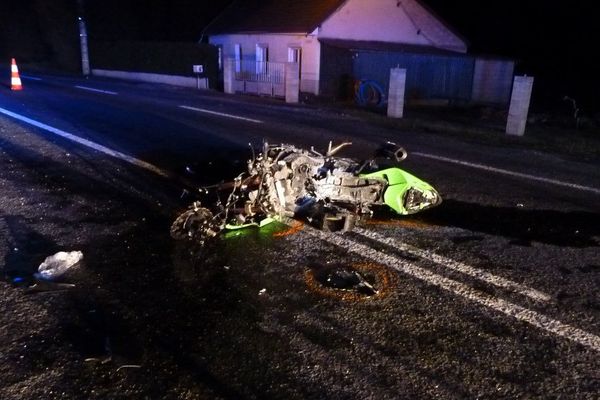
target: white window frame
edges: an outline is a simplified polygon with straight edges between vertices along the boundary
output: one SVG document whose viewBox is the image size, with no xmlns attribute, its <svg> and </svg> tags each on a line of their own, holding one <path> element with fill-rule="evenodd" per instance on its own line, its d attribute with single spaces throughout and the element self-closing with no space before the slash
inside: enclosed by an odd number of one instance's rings
<svg viewBox="0 0 600 400">
<path fill-rule="evenodd" d="M 302 50 L 300 46 L 289 46 L 288 49 L 288 62 L 296 63 L 300 63 L 301 61 Z"/>
<path fill-rule="evenodd" d="M 242 51 L 241 44 L 234 44 L 234 53 L 235 67 L 235 71 L 236 73 L 240 73 L 242 68 Z"/>
<path fill-rule="evenodd" d="M 223 46 L 221 45 L 217 45 L 217 55 L 218 67 L 218 71 L 223 71 Z"/>
<path fill-rule="evenodd" d="M 266 74 L 268 71 L 268 44 L 256 44 L 256 74 Z"/>
</svg>

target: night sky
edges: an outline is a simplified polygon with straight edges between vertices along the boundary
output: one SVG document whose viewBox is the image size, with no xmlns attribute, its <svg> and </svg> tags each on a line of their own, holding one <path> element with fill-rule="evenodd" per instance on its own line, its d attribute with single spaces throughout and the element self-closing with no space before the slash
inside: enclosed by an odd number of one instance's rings
<svg viewBox="0 0 600 400">
<path fill-rule="evenodd" d="M 216 17 L 223 8 L 227 7 L 231 0 L 200 1 L 196 0 L 85 0 L 87 15 L 90 27 L 90 33 L 104 39 L 116 39 L 124 37 L 131 39 L 157 41 L 196 41 L 200 38 L 202 30 L 210 21 Z"/>
<path fill-rule="evenodd" d="M 594 52 L 597 33 L 593 2 L 554 2 L 538 0 L 506 0 L 502 1 L 462 0 L 422 0 L 468 41 L 470 53 L 496 55 L 512 58 L 517 61 L 517 73 L 535 76 L 534 102 L 541 106 L 558 108 L 564 107 L 563 96 L 567 95 L 577 99 L 588 113 L 600 111 L 600 104 L 596 95 L 600 87 L 600 81 L 595 75 Z M 90 40 L 197 41 L 203 29 L 231 0 L 85 0 Z M 37 62 L 42 58 L 62 58 L 58 64 L 67 65 L 78 56 L 76 24 L 72 24 L 76 14 L 76 0 L 0 0 L 0 14 L 4 17 L 0 28 L 0 56 L 6 58 L 17 54 Z"/>
<path fill-rule="evenodd" d="M 597 94 L 600 89 L 600 80 L 596 74 L 597 64 L 593 59 L 598 35 L 597 16 L 593 2 L 557 2 L 538 0 L 520 1 L 516 0 L 492 1 L 459 0 L 455 1 L 439 0 L 425 0 L 431 7 L 470 42 L 469 51 L 475 54 L 493 54 L 514 58 L 517 62 L 517 73 L 535 76 L 535 93 L 537 102 L 549 107 L 560 108 L 564 103 L 562 98 L 567 95 L 576 99 L 589 109 L 588 113 L 600 111 L 600 105 Z"/>
</svg>

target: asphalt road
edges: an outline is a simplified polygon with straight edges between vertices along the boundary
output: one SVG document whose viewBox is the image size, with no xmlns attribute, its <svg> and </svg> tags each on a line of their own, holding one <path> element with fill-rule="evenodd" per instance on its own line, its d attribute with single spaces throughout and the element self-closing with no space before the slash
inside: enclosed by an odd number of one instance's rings
<svg viewBox="0 0 600 400">
<path fill-rule="evenodd" d="M 383 117 L 306 105 L 291 106 L 269 99 L 233 96 L 148 84 L 25 74 L 22 93 L 0 86 L 0 180 L 2 191 L 0 229 L 5 239 L 0 247 L 5 279 L 1 284 L 0 398 L 524 398 L 596 398 L 600 389 L 600 166 L 555 154 L 465 141 L 439 134 L 407 132 Z M 168 235 L 169 222 L 193 199 L 182 190 L 234 176 L 244 169 L 249 144 L 264 140 L 324 148 L 329 140 L 354 142 L 350 155 L 364 158 L 384 139 L 403 144 L 410 153 L 404 167 L 437 187 L 445 201 L 440 207 L 413 217 L 374 220 L 347 234 L 328 234 L 305 227 L 290 231 L 284 225 L 223 237 L 204 250 L 173 242 Z M 30 275 L 45 256 L 59 250 L 83 250 L 86 262 L 67 279 L 77 287 L 64 290 L 31 288 Z M 319 283 L 319 273 L 334 265 L 351 265 L 373 275 L 383 289 L 380 295 L 368 298 L 327 288 Z"/>
</svg>

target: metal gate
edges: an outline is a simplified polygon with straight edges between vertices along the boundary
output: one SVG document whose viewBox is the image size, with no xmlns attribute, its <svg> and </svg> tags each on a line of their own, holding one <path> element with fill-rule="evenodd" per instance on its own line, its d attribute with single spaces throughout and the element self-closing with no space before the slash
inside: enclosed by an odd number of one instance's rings
<svg viewBox="0 0 600 400">
<path fill-rule="evenodd" d="M 260 95 L 266 95 L 276 97 L 285 97 L 285 63 L 265 62 L 247 62 L 234 60 L 233 69 L 234 67 L 234 74 L 233 91 L 238 92 Z"/>
</svg>

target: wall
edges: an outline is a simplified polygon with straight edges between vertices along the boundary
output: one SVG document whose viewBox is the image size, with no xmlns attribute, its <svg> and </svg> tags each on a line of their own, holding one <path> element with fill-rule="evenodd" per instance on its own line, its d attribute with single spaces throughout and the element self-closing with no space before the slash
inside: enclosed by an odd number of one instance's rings
<svg viewBox="0 0 600 400">
<path fill-rule="evenodd" d="M 347 49 L 335 47 L 327 44 L 321 44 L 321 58 L 324 62 L 321 66 L 320 87 L 320 94 L 340 101 L 349 100 L 354 98 L 354 82 L 356 78 L 353 74 L 353 60 L 351 51 Z"/>
<path fill-rule="evenodd" d="M 234 44 L 241 44 L 242 61 L 253 63 L 256 61 L 256 44 L 266 44 L 268 47 L 268 61 L 273 62 L 279 62 L 283 63 L 288 62 L 288 47 L 300 47 L 302 52 L 301 71 L 301 80 L 300 87 L 302 92 L 318 94 L 319 86 L 319 75 L 320 45 L 316 38 L 312 35 L 276 34 L 234 34 L 230 35 L 216 35 L 209 38 L 209 43 L 218 46 L 222 46 L 222 54 L 224 60 L 235 57 Z"/>
<path fill-rule="evenodd" d="M 325 21 L 319 29 L 318 34 L 319 38 L 390 42 L 428 46 L 465 53 L 467 49 L 465 42 L 450 30 L 417 2 L 413 0 L 349 0 Z"/>
<path fill-rule="evenodd" d="M 510 99 L 514 71 L 514 61 L 510 60 L 506 60 L 485 58 L 477 58 L 475 62 L 475 68 L 473 80 L 473 86 L 472 101 L 477 103 L 488 104 L 498 104 L 507 105 Z"/>
<path fill-rule="evenodd" d="M 406 98 L 412 102 L 438 100 L 442 99 L 455 102 L 504 106 L 508 104 L 511 93 L 514 69 L 514 60 L 486 58 L 458 54 L 454 55 L 423 54 L 387 51 L 360 50 L 336 47 L 330 44 L 322 44 L 321 94 L 339 100 L 348 100 L 354 97 L 354 83 L 358 80 L 376 80 L 387 92 L 390 68 L 398 67 L 407 69 Z"/>
<path fill-rule="evenodd" d="M 170 85 L 202 89 L 209 89 L 208 78 L 200 78 L 172 75 L 158 74 L 139 72 L 92 69 L 92 75 L 110 78 L 144 82 L 166 84 Z"/>
<path fill-rule="evenodd" d="M 417 54 L 395 52 L 369 51 L 356 51 L 353 55 L 353 74 L 356 79 L 377 81 L 387 91 L 389 84 L 390 69 L 396 67 L 407 69 L 406 84 L 406 100 L 424 100 L 441 99 L 453 101 L 467 102 L 471 100 L 474 62 L 472 57 L 460 55 L 453 56 L 449 55 Z"/>
</svg>

